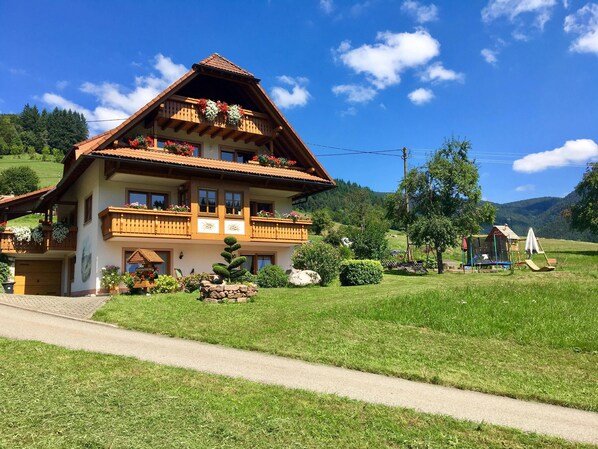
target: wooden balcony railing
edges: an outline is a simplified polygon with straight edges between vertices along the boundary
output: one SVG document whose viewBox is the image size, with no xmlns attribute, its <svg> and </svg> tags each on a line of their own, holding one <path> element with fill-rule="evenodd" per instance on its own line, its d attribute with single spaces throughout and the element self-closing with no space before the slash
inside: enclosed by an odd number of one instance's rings
<svg viewBox="0 0 598 449">
<path fill-rule="evenodd" d="M 117 207 L 108 207 L 98 214 L 101 220 L 101 227 L 104 240 L 114 237 L 154 237 L 178 239 L 191 239 L 191 213 L 149 210 Z"/>
<path fill-rule="evenodd" d="M 189 132 L 196 128 L 198 132 L 204 132 L 209 128 L 215 128 L 215 131 L 209 135 L 220 133 L 221 136 L 234 133 L 236 136 L 244 134 L 267 137 L 272 137 L 275 133 L 275 129 L 273 125 L 265 114 L 260 113 L 248 110 L 244 110 L 244 115 L 238 126 L 231 126 L 221 114 L 214 122 L 209 122 L 200 112 L 197 105 L 197 99 L 190 98 L 179 96 L 174 96 L 163 103 L 163 107 L 159 108 L 158 118 L 163 126 L 168 126 L 169 122 L 178 128 L 178 123 L 185 122 L 197 124 L 197 126 L 186 127 Z M 231 131 L 226 132 L 227 129 Z"/>
<path fill-rule="evenodd" d="M 281 219 L 258 217 L 251 217 L 251 239 L 255 241 L 274 242 L 278 241 L 291 242 L 304 242 L 308 240 L 308 228 L 313 222 L 306 220 L 298 220 L 294 222 L 290 219 Z"/>
<path fill-rule="evenodd" d="M 66 239 L 60 243 L 52 239 L 52 232 L 50 227 L 44 227 L 43 232 L 44 237 L 43 241 L 39 244 L 32 240 L 28 242 L 21 242 L 17 241 L 12 231 L 6 230 L 0 234 L 0 253 L 33 254 L 42 254 L 51 251 L 76 251 L 77 235 L 77 227 L 71 227 Z"/>
</svg>

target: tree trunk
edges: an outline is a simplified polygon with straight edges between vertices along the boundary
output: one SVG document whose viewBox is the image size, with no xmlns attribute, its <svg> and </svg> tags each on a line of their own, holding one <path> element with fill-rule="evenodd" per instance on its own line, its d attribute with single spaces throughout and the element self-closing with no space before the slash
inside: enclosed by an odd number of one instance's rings
<svg viewBox="0 0 598 449">
<path fill-rule="evenodd" d="M 444 270 L 443 265 L 443 254 L 441 250 L 439 249 L 436 250 L 437 256 L 437 262 L 438 266 L 437 270 L 438 274 L 443 274 Z"/>
</svg>

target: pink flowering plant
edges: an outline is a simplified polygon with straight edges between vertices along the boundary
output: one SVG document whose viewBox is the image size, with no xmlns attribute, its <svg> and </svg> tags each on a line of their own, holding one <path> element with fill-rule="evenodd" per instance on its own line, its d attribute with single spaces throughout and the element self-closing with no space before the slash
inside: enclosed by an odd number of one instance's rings
<svg viewBox="0 0 598 449">
<path fill-rule="evenodd" d="M 132 202 L 134 203 L 130 203 L 124 204 L 125 209 L 126 208 L 139 209 L 148 209 L 147 205 L 137 202 Z"/>
<path fill-rule="evenodd" d="M 170 205 L 167 210 L 173 212 L 190 212 L 190 207 L 186 205 Z"/>
</svg>

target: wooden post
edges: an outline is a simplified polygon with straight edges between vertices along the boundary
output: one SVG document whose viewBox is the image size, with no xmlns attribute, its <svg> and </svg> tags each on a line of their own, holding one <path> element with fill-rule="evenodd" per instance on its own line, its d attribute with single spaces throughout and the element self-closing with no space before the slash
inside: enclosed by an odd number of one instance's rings
<svg viewBox="0 0 598 449">
<path fill-rule="evenodd" d="M 409 237 L 409 232 L 408 225 L 406 225 L 406 255 L 407 261 L 412 261 L 412 255 L 410 242 Z M 402 152 L 402 157 L 404 164 L 404 176 L 403 180 L 405 181 L 407 177 L 408 167 L 407 159 L 408 159 L 407 151 L 406 147 L 403 147 Z M 407 215 L 409 212 L 409 202 L 407 188 L 405 185 L 405 203 Z"/>
</svg>

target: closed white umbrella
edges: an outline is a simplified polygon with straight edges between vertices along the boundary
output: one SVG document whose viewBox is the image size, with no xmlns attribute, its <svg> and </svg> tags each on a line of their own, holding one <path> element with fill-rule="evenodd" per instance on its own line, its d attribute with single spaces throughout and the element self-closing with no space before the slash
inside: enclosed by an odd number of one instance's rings
<svg viewBox="0 0 598 449">
<path fill-rule="evenodd" d="M 533 229 L 530 227 L 528 231 L 528 232 L 525 244 L 525 251 L 531 256 L 534 252 L 536 253 L 540 253 L 540 248 L 537 240 L 534 233 Z"/>
</svg>

